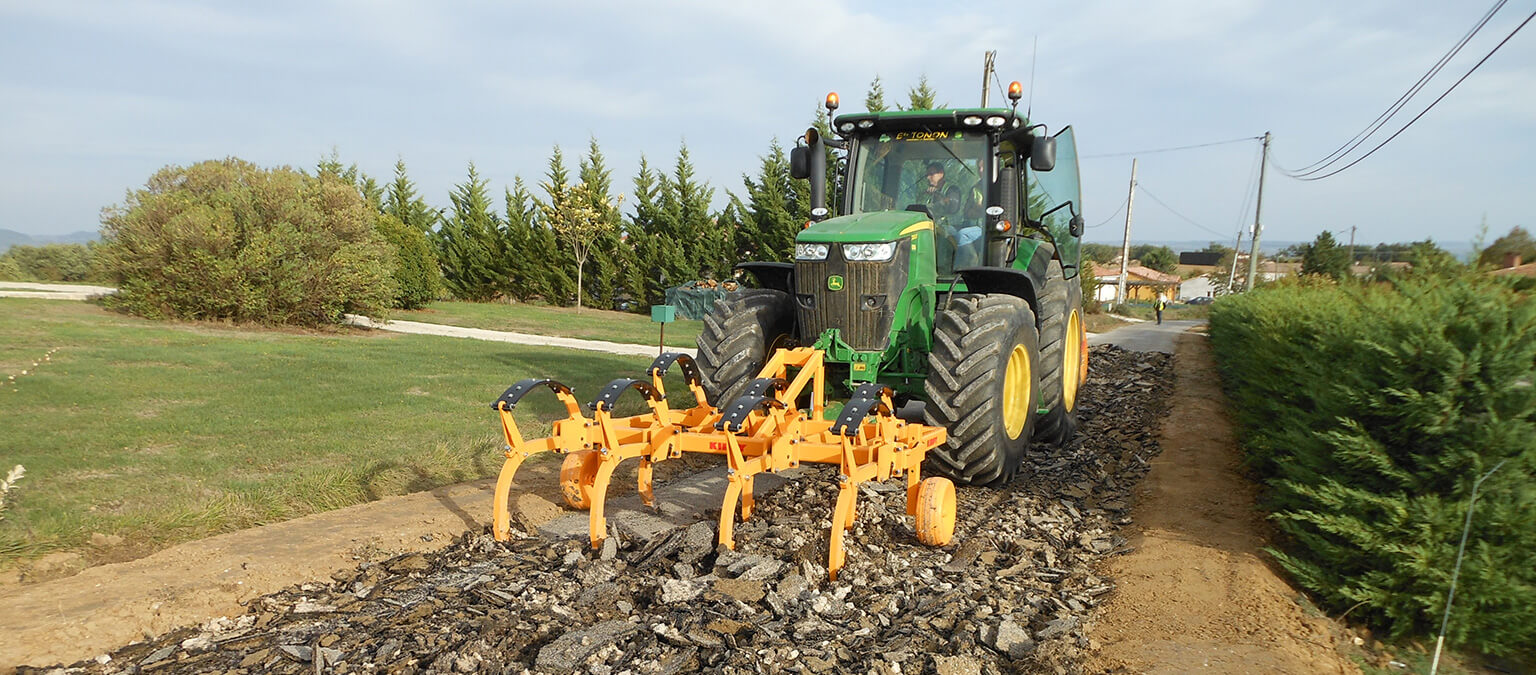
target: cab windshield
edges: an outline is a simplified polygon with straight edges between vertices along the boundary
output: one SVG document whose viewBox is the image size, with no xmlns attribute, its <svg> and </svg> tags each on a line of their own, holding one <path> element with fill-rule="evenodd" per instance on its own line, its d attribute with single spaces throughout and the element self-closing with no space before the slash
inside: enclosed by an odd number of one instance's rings
<svg viewBox="0 0 1536 675">
<path fill-rule="evenodd" d="M 956 268 L 981 266 L 985 247 L 983 221 L 990 170 L 987 136 L 981 133 L 945 130 L 887 132 L 864 137 L 858 143 L 850 183 L 852 196 L 850 213 L 892 210 L 927 210 L 934 219 L 938 277 L 949 277 Z"/>
</svg>

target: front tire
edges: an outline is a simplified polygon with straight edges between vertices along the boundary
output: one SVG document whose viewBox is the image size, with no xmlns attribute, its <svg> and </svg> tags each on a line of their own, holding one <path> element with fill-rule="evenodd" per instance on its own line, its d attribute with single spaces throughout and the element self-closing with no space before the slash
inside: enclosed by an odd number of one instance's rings
<svg viewBox="0 0 1536 675">
<path fill-rule="evenodd" d="M 948 429 L 948 441 L 928 453 L 937 472 L 969 485 L 996 486 L 1007 482 L 1018 472 L 1033 434 L 1040 368 L 1035 315 L 1023 298 L 1000 294 L 957 295 L 936 313 L 933 348 L 929 356 L 930 373 L 925 383 L 925 422 Z"/>
<path fill-rule="evenodd" d="M 1076 396 L 1086 375 L 1086 339 L 1081 308 L 1081 285 L 1065 279 L 1060 261 L 1052 260 L 1048 268 L 1045 292 L 1041 300 L 1040 335 L 1040 349 L 1042 368 L 1041 380 L 1044 408 L 1049 409 L 1036 426 L 1036 440 L 1059 447 L 1068 443 L 1077 431 Z"/>
<path fill-rule="evenodd" d="M 775 348 L 789 346 L 794 334 L 794 309 L 790 295 L 780 291 L 764 289 L 749 289 L 732 296 L 715 301 L 713 309 L 704 319 L 704 328 L 696 342 L 698 348 L 696 362 L 700 370 L 702 385 L 712 405 L 722 408 L 732 402 L 760 371 Z"/>
</svg>

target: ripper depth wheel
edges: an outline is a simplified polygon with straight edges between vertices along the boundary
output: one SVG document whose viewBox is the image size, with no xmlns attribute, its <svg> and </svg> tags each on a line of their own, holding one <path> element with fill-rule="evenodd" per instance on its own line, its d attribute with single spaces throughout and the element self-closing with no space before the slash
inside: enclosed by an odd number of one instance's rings
<svg viewBox="0 0 1536 675">
<path fill-rule="evenodd" d="M 565 503 L 573 509 L 586 510 L 591 508 L 593 499 L 591 492 L 597 471 L 602 461 L 599 453 L 594 450 L 582 450 L 566 454 L 561 466 L 560 477 L 562 496 Z"/>
<path fill-rule="evenodd" d="M 922 543 L 929 546 L 943 546 L 948 544 L 952 539 L 956 521 L 956 496 L 953 482 L 944 477 L 929 477 L 920 483 L 918 491 L 918 503 L 915 514 L 917 539 Z"/>
</svg>

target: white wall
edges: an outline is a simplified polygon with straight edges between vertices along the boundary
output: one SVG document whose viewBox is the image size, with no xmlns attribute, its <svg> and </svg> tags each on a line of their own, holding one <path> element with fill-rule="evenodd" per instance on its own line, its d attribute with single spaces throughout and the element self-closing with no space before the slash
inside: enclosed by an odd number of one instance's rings
<svg viewBox="0 0 1536 675">
<path fill-rule="evenodd" d="M 1177 296 L 1179 300 L 1186 300 L 1198 297 L 1214 297 L 1216 285 L 1209 276 L 1202 275 L 1185 280 L 1180 284 Z"/>
</svg>

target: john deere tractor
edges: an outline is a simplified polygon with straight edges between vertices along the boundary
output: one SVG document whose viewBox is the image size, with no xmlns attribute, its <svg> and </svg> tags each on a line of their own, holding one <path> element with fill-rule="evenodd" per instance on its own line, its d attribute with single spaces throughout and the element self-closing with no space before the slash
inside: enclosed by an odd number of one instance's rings
<svg viewBox="0 0 1536 675">
<path fill-rule="evenodd" d="M 1016 81 L 1009 90 L 1012 107 L 905 111 L 836 115 L 837 94 L 827 96 L 832 136 L 809 129 L 791 153 L 791 173 L 811 185 L 811 219 L 796 237 L 794 262 L 745 262 L 737 267 L 757 279 L 757 287 L 716 302 L 698 342 L 697 361 L 705 392 L 717 406 L 738 399 L 778 348 L 811 347 L 823 351 L 828 381 L 852 390 L 871 383 L 890 387 L 898 403 L 921 399 L 927 424 L 947 429 L 947 441 L 927 454 L 934 469 L 960 482 L 988 486 L 1005 483 L 1018 472 L 1030 441 L 1063 444 L 1075 434 L 1077 393 L 1087 371 L 1087 348 L 1081 313 L 1079 247 L 1083 224 L 1075 142 L 1070 126 L 1053 134 L 1016 114 L 1020 90 Z"/>
</svg>

